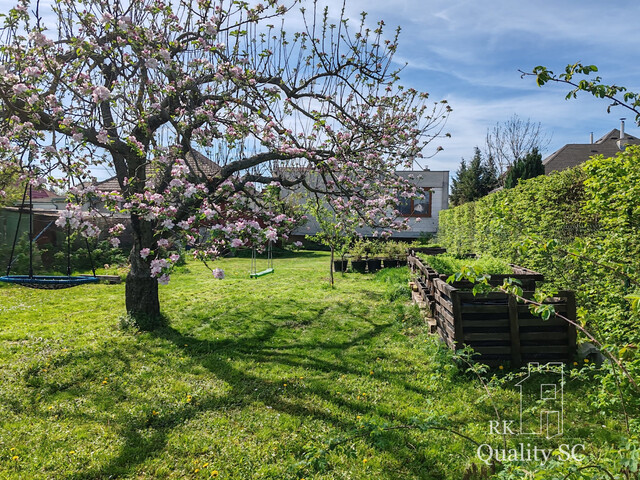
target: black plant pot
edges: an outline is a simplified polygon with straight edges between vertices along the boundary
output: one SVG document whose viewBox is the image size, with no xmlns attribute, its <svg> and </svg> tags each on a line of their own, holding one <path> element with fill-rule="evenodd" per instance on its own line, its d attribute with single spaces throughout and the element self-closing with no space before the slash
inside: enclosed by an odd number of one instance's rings
<svg viewBox="0 0 640 480">
<path fill-rule="evenodd" d="M 385 259 L 384 262 L 385 267 L 391 267 L 395 268 L 404 266 L 406 264 L 406 260 L 396 259 Z"/>
<path fill-rule="evenodd" d="M 334 260 L 334 272 L 338 273 L 341 272 L 345 272 L 347 269 L 347 261 L 339 260 Z"/>
<path fill-rule="evenodd" d="M 368 269 L 369 273 L 374 273 L 381 269 L 382 265 L 382 261 L 379 259 L 368 259 L 367 261 Z"/>
<path fill-rule="evenodd" d="M 404 260 L 393 258 L 385 258 L 383 261 L 383 268 L 395 268 L 403 266 L 406 264 L 406 260 Z"/>
<path fill-rule="evenodd" d="M 353 272 L 364 273 L 365 273 L 367 264 L 367 260 L 351 260 L 351 265 Z"/>
</svg>

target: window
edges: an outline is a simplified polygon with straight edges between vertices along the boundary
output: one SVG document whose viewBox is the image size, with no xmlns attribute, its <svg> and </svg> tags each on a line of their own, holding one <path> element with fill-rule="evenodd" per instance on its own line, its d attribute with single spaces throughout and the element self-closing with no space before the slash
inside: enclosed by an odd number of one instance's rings
<svg viewBox="0 0 640 480">
<path fill-rule="evenodd" d="M 400 200 L 397 208 L 401 215 L 412 217 L 431 217 L 431 211 L 432 192 L 429 188 L 424 191 L 424 198 L 416 200 L 412 199 L 402 199 Z"/>
</svg>

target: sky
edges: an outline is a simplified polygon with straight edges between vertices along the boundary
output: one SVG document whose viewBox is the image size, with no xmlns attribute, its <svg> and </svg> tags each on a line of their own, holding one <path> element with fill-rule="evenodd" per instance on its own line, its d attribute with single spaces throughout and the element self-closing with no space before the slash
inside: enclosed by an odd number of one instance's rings
<svg viewBox="0 0 640 480">
<path fill-rule="evenodd" d="M 599 1 L 582 0 L 346 0 L 345 14 L 356 27 L 362 11 L 368 11 L 367 20 L 374 29 L 378 20 L 383 19 L 390 39 L 398 25 L 402 30 L 395 60 L 398 66 L 405 66 L 401 74 L 401 84 L 429 92 L 432 101 L 446 99 L 453 109 L 445 129 L 452 137 L 437 140 L 424 152 L 428 157 L 439 145 L 443 150 L 422 164 L 434 170 L 456 171 L 462 158 L 471 159 L 476 146 L 483 148 L 487 130 L 517 114 L 521 119 L 539 123 L 551 140 L 543 156 L 550 154 L 567 143 L 588 143 L 591 131 L 596 139 L 620 125 L 620 117 L 627 117 L 626 132 L 640 137 L 632 115 L 618 108 L 607 114 L 608 102 L 583 94 L 575 100 L 566 101 L 567 86 L 557 85 L 537 86 L 533 77 L 522 78 L 518 70 L 530 71 L 536 65 L 544 65 L 556 72 L 562 71 L 567 64 L 578 62 L 597 65 L 604 82 L 626 86 L 631 91 L 640 91 L 640 63 L 637 58 L 640 35 L 637 23 L 640 6 L 636 0 Z M 330 7 L 330 15 L 339 15 L 343 0 L 319 0 Z M 285 28 L 291 33 L 301 25 L 294 11 Z M 15 0 L 0 0 L 0 10 L 5 11 L 15 4 Z M 43 7 L 51 0 L 42 0 Z"/>
<path fill-rule="evenodd" d="M 568 143 L 588 143 L 592 131 L 596 140 L 614 128 L 619 128 L 621 116 L 627 118 L 625 130 L 632 135 L 640 136 L 632 114 L 617 107 L 607 114 L 608 102 L 584 93 L 573 100 L 564 100 L 569 86 L 557 85 L 536 86 L 534 77 L 522 78 L 518 70 L 531 71 L 536 65 L 543 65 L 556 72 L 562 72 L 566 65 L 578 62 L 597 65 L 604 82 L 626 86 L 631 91 L 640 91 L 640 64 L 639 60 L 640 31 L 637 27 L 640 4 L 635 0 L 602 1 L 578 0 L 346 0 L 347 16 L 357 22 L 361 11 L 366 10 L 372 26 L 378 19 L 384 20 L 390 35 L 398 24 L 402 28 L 396 60 L 401 64 L 407 64 L 401 75 L 402 83 L 430 93 L 431 100 L 446 99 L 453 109 L 446 128 L 452 137 L 436 142 L 445 149 L 426 162 L 429 169 L 456 171 L 462 158 L 471 159 L 475 146 L 484 147 L 487 130 L 515 115 L 539 123 L 551 140 L 544 157 Z M 325 0 L 335 12 L 340 10 L 341 0 Z"/>
</svg>

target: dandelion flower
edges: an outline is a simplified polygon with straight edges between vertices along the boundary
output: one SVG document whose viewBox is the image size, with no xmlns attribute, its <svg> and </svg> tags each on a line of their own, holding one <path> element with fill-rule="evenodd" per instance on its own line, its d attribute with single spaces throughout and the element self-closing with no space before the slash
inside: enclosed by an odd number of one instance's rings
<svg viewBox="0 0 640 480">
<path fill-rule="evenodd" d="M 499 367 L 500 370 L 503 370 L 504 368 L 503 364 L 502 366 L 501 364 Z"/>
<path fill-rule="evenodd" d="M 211 477 L 218 477 L 219 473 L 217 470 L 213 470 L 211 473 Z"/>
<path fill-rule="evenodd" d="M 584 361 L 585 363 L 589 363 L 589 359 L 587 358 L 585 358 Z"/>
<path fill-rule="evenodd" d="M 366 459 L 365 457 L 363 460 L 363 463 L 367 463 L 368 461 L 367 457 Z"/>
</svg>

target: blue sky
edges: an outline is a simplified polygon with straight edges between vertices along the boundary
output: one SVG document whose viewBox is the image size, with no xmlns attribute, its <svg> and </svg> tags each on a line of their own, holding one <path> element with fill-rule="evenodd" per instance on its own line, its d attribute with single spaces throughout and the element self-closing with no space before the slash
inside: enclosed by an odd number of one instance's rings
<svg viewBox="0 0 640 480">
<path fill-rule="evenodd" d="M 620 124 L 619 117 L 627 117 L 626 132 L 640 136 L 632 115 L 618 108 L 607 114 L 608 103 L 584 94 L 576 100 L 564 101 L 568 88 L 556 84 L 538 88 L 533 78 L 521 79 L 517 69 L 529 71 L 537 64 L 559 72 L 569 63 L 581 62 L 598 66 L 604 81 L 626 86 L 633 91 L 640 90 L 640 63 L 638 57 L 640 30 L 637 26 L 640 5 L 637 1 L 545 0 L 347 0 L 347 15 L 356 21 L 360 11 L 367 10 L 372 25 L 378 19 L 384 19 L 390 35 L 397 24 L 402 27 L 397 60 L 409 63 L 402 75 L 403 83 L 430 93 L 432 99 L 447 99 L 453 109 L 447 127 L 453 138 L 440 141 L 445 150 L 426 163 L 433 170 L 457 170 L 461 157 L 470 158 L 476 145 L 483 147 L 487 129 L 515 114 L 539 123 L 552 138 L 546 153 L 551 153 L 567 143 L 587 143 L 591 131 L 596 139 Z M 326 0 L 336 10 L 342 3 L 338 0 Z"/>
<path fill-rule="evenodd" d="M 476 145 L 482 148 L 488 128 L 515 115 L 539 123 L 552 140 L 545 153 L 549 154 L 567 143 L 586 143 L 592 131 L 596 139 L 620 124 L 619 117 L 627 117 L 626 131 L 640 137 L 640 128 L 636 127 L 631 114 L 617 108 L 607 113 L 607 102 L 584 94 L 576 100 L 564 101 L 567 87 L 556 85 L 537 87 L 533 78 L 521 79 L 517 69 L 530 70 L 538 64 L 559 72 L 569 63 L 580 62 L 597 65 L 605 82 L 627 86 L 632 91 L 640 90 L 640 63 L 637 58 L 640 34 L 637 24 L 640 7 L 636 0 L 601 1 L 579 0 L 346 0 L 346 14 L 356 25 L 361 11 L 367 11 L 372 28 L 379 19 L 385 20 L 388 35 L 392 35 L 397 25 L 403 27 L 396 59 L 400 65 L 408 64 L 402 74 L 402 83 L 430 93 L 433 100 L 447 99 L 453 109 L 446 128 L 452 137 L 433 144 L 432 154 L 438 144 L 445 149 L 425 163 L 430 169 L 456 171 L 462 157 L 470 158 Z M 343 0 L 320 0 L 329 6 L 333 15 L 339 15 Z M 302 27 L 294 14 L 285 27 L 290 32 Z M 0 0 L 0 9 L 6 10 L 15 4 L 15 0 Z M 42 13 L 51 0 L 41 0 Z"/>
</svg>

